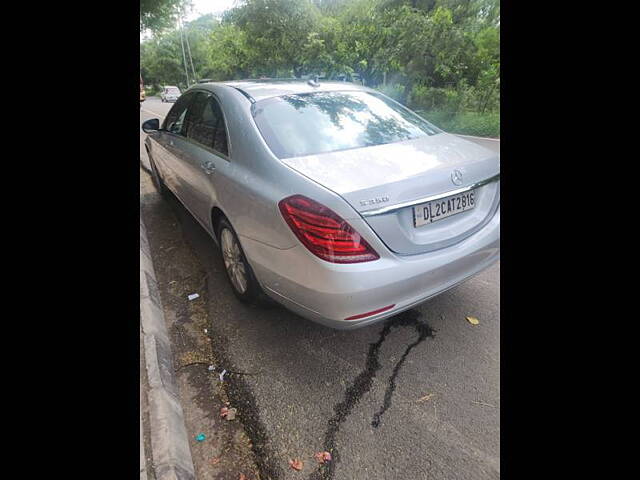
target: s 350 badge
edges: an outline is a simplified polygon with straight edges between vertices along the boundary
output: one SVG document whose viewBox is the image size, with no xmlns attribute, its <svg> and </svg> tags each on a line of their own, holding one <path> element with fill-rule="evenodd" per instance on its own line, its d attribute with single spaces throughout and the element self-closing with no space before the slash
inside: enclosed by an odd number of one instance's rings
<svg viewBox="0 0 640 480">
<path fill-rule="evenodd" d="M 363 206 L 367 206 L 379 204 L 384 203 L 389 201 L 389 197 L 387 196 L 383 196 L 381 197 L 376 197 L 372 199 L 362 200 L 360 200 L 360 205 Z"/>
</svg>

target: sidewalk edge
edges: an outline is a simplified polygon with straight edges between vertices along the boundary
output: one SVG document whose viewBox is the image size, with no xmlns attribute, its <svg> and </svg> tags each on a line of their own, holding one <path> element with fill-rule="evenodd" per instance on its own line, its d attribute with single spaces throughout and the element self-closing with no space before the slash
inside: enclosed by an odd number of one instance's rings
<svg viewBox="0 0 640 480">
<path fill-rule="evenodd" d="M 149 408 L 151 439 L 151 454 L 156 475 L 156 480 L 195 480 L 195 471 L 191 454 L 183 413 L 178 394 L 170 343 L 158 290 L 145 227 L 141 213 L 140 220 L 140 317 L 143 340 L 144 362 L 146 367 L 149 386 L 147 393 Z"/>
</svg>

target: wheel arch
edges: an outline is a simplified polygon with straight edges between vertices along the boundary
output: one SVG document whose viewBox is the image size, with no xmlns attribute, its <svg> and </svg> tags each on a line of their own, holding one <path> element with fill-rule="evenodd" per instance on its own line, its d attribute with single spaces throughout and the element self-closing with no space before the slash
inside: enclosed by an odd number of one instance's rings
<svg viewBox="0 0 640 480">
<path fill-rule="evenodd" d="M 225 214 L 219 206 L 216 206 L 212 208 L 210 216 L 211 218 L 211 227 L 215 237 L 217 243 L 218 240 L 217 237 L 218 232 L 218 228 L 220 220 L 224 218 L 231 224 L 229 217 Z"/>
</svg>

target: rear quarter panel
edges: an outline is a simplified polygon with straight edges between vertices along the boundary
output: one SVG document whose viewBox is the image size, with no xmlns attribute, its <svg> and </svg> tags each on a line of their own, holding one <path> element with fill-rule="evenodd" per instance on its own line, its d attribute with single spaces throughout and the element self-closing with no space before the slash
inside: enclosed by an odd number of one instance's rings
<svg viewBox="0 0 640 480">
<path fill-rule="evenodd" d="M 212 89 L 220 101 L 225 117 L 229 134 L 231 160 L 229 169 L 225 172 L 215 172 L 225 175 L 218 180 L 221 185 L 217 193 L 217 202 L 212 202 L 211 208 L 219 207 L 228 218 L 238 234 L 280 249 L 287 249 L 300 244 L 280 214 L 278 203 L 281 199 L 294 194 L 300 194 L 308 196 L 330 208 L 347 220 L 360 220 L 357 212 L 335 193 L 309 179 L 281 162 L 272 153 L 257 129 L 251 113 L 251 103 L 239 92 L 231 87 L 218 85 Z"/>
</svg>

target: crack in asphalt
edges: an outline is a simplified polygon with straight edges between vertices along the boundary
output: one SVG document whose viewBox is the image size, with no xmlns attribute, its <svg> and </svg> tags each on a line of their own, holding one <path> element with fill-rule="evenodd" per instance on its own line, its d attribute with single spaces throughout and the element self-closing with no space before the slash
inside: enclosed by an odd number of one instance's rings
<svg viewBox="0 0 640 480">
<path fill-rule="evenodd" d="M 273 480 L 282 478 L 283 472 L 277 463 L 274 455 L 269 446 L 269 437 L 266 429 L 261 419 L 256 400 L 250 387 L 243 376 L 233 375 L 225 378 L 223 384 L 232 405 L 242 413 L 238 418 L 251 442 L 251 447 L 255 455 L 260 478 L 264 480 Z M 211 328 L 208 335 L 213 348 L 213 353 L 218 365 L 223 364 L 227 367 L 235 370 L 235 366 L 227 352 L 228 339 L 222 333 Z"/>
<path fill-rule="evenodd" d="M 433 337 L 434 330 L 425 323 L 418 322 L 416 317 L 412 322 L 412 318 L 407 320 L 407 325 L 401 322 L 405 321 L 404 317 L 400 319 L 400 321 L 402 326 L 406 326 L 411 323 L 419 333 L 419 338 L 407 347 L 401 358 L 394 367 L 393 372 L 389 380 L 389 383 L 385 392 L 384 401 L 379 411 L 375 414 L 371 423 L 372 427 L 377 428 L 380 424 L 380 419 L 381 417 L 391 405 L 391 399 L 396 387 L 395 380 L 405 360 L 412 349 L 423 341 L 428 337 Z"/>
<path fill-rule="evenodd" d="M 391 406 L 391 399 L 396 387 L 395 380 L 400 369 L 411 350 L 428 337 L 433 337 L 435 331 L 425 323 L 419 321 L 420 313 L 415 310 L 408 310 L 396 316 L 384 326 L 377 341 L 370 344 L 365 367 L 345 392 L 343 401 L 334 406 L 334 416 L 329 420 L 325 434 L 324 449 L 332 454 L 332 461 L 324 464 L 309 476 L 309 480 L 329 480 L 333 478 L 336 466 L 340 460 L 340 455 L 336 445 L 336 437 L 340 430 L 340 426 L 347 418 L 363 396 L 370 390 L 377 372 L 381 367 L 378 357 L 380 349 L 391 329 L 397 327 L 413 326 L 419 334 L 419 338 L 409 345 L 400 359 L 395 366 L 385 393 L 383 405 L 375 415 L 371 426 L 378 427 L 381 415 Z"/>
</svg>

